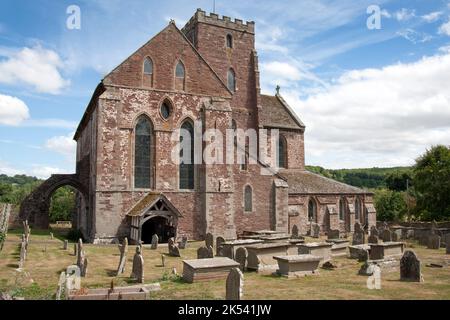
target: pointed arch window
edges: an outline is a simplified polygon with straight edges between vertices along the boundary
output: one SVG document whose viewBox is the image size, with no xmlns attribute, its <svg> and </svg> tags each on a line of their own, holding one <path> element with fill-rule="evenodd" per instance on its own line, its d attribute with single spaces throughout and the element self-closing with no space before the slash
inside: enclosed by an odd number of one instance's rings
<svg viewBox="0 0 450 320">
<path fill-rule="evenodd" d="M 152 140 L 153 130 L 151 122 L 146 116 L 141 116 L 138 120 L 135 129 L 135 147 L 134 153 L 135 157 L 134 170 L 134 183 L 136 188 L 150 189 L 152 186 Z"/>
<path fill-rule="evenodd" d="M 143 73 L 143 86 L 148 87 L 152 87 L 153 85 L 153 61 L 148 57 L 144 60 Z"/>
<path fill-rule="evenodd" d="M 181 126 L 180 139 L 180 148 L 181 146 L 180 155 L 179 180 L 179 188 L 182 190 L 193 190 L 195 186 L 194 175 L 195 171 L 194 170 L 194 128 L 193 124 L 190 120 L 186 120 Z"/>
<path fill-rule="evenodd" d="M 184 91 L 185 89 L 185 68 L 184 64 L 180 61 L 178 61 L 175 71 L 175 89 Z"/>
<path fill-rule="evenodd" d="M 308 205 L 308 220 L 311 221 L 315 221 L 317 216 L 317 209 L 316 202 L 312 199 L 310 199 Z"/>
<path fill-rule="evenodd" d="M 287 168 L 287 142 L 285 138 L 286 137 L 280 136 L 278 142 L 278 162 L 277 164 L 279 168 Z"/>
<path fill-rule="evenodd" d="M 234 93 L 236 90 L 236 78 L 235 73 L 233 69 L 229 69 L 228 71 L 227 78 L 228 89 L 232 92 Z"/>
<path fill-rule="evenodd" d="M 361 206 L 361 202 L 359 198 L 356 198 L 355 205 L 355 219 L 358 220 L 362 220 L 361 210 L 362 210 Z"/>
<path fill-rule="evenodd" d="M 346 220 L 345 219 L 345 203 L 343 199 L 341 197 L 339 204 L 339 219 L 342 221 Z"/>
<path fill-rule="evenodd" d="M 251 186 L 247 186 L 245 187 L 244 196 L 244 206 L 245 212 L 252 212 L 253 210 L 253 193 L 252 188 Z"/>
</svg>

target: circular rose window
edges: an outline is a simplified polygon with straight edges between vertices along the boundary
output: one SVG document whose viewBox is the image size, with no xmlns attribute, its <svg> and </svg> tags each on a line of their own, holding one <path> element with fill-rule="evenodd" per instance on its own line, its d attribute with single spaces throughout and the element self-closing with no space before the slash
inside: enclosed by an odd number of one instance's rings
<svg viewBox="0 0 450 320">
<path fill-rule="evenodd" d="M 166 120 L 170 117 L 171 113 L 171 109 L 170 105 L 166 102 L 165 102 L 161 105 L 161 109 L 160 111 L 162 116 L 164 120 Z"/>
</svg>

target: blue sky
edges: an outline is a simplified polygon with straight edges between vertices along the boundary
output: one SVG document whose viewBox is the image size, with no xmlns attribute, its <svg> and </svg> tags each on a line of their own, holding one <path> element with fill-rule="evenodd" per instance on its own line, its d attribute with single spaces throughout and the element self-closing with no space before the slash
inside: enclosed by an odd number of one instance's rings
<svg viewBox="0 0 450 320">
<path fill-rule="evenodd" d="M 264 93 L 273 93 L 276 85 L 281 84 L 281 92 L 307 126 L 306 141 L 306 158 L 308 164 L 335 168 L 410 165 L 418 155 L 431 145 L 450 142 L 450 0 L 368 1 L 332 0 L 284 1 L 231 1 L 216 0 L 216 10 L 218 14 L 256 22 L 258 54 L 260 58 L 261 80 Z M 75 149 L 71 137 L 96 86 L 103 76 L 174 19 L 181 29 L 198 8 L 211 12 L 213 0 L 146 1 L 94 0 L 85 1 L 43 0 L 1 0 L 0 5 L 0 173 L 13 174 L 23 173 L 44 178 L 53 173 L 69 173 L 75 170 Z M 81 8 L 81 30 L 68 30 L 66 8 L 75 4 Z M 366 11 L 371 4 L 381 8 L 381 30 L 368 30 L 366 23 L 369 16 Z"/>
</svg>

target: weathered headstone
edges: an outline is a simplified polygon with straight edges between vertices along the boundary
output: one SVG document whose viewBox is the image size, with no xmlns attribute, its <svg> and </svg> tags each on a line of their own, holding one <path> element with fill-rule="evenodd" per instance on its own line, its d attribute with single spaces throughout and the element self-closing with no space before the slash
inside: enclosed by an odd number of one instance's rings
<svg viewBox="0 0 450 320">
<path fill-rule="evenodd" d="M 68 250 L 68 240 L 64 240 L 63 246 L 63 250 Z"/>
<path fill-rule="evenodd" d="M 330 230 L 328 233 L 328 239 L 330 240 L 335 239 L 339 239 L 340 237 L 340 231 L 338 230 Z"/>
<path fill-rule="evenodd" d="M 427 245 L 428 249 L 439 249 L 440 247 L 440 245 L 441 237 L 435 234 L 432 234 L 428 236 L 428 243 Z"/>
<path fill-rule="evenodd" d="M 119 265 L 117 271 L 117 277 L 125 272 L 125 267 L 127 258 L 128 248 L 128 240 L 129 239 L 125 238 L 122 245 L 119 245 L 120 254 L 120 258 Z"/>
<path fill-rule="evenodd" d="M 74 247 L 74 256 L 77 256 L 78 254 L 78 246 L 75 242 Z"/>
<path fill-rule="evenodd" d="M 365 244 L 365 235 L 364 231 L 359 223 L 356 223 L 355 226 L 355 230 L 353 234 L 352 241 L 352 246 Z"/>
<path fill-rule="evenodd" d="M 50 233 L 50 237 L 52 241 L 54 238 L 54 237 L 53 233 Z"/>
<path fill-rule="evenodd" d="M 133 261 L 132 272 L 130 277 L 137 280 L 138 283 L 144 283 L 144 260 L 142 254 L 142 249 L 139 245 L 136 249 L 136 252 L 134 256 Z"/>
<path fill-rule="evenodd" d="M 226 283 L 226 300 L 237 301 L 241 300 L 243 296 L 244 277 L 241 271 L 237 268 L 232 268 L 227 278 Z"/>
<path fill-rule="evenodd" d="M 219 236 L 219 237 L 216 238 L 216 256 L 221 257 L 224 255 L 223 252 L 223 244 L 226 242 L 224 238 Z"/>
<path fill-rule="evenodd" d="M 85 277 L 87 276 L 88 268 L 88 258 L 85 257 L 83 260 L 83 262 L 81 270 L 81 277 Z"/>
<path fill-rule="evenodd" d="M 60 275 L 59 281 L 58 283 L 58 287 L 56 295 L 56 300 L 61 300 L 66 291 L 66 285 L 65 287 L 66 281 L 66 273 L 64 272 L 63 271 Z"/>
<path fill-rule="evenodd" d="M 212 247 L 200 247 L 197 251 L 197 259 L 207 259 L 214 258 L 213 254 L 213 250 Z"/>
<path fill-rule="evenodd" d="M 188 237 L 187 236 L 183 236 L 180 242 L 179 243 L 179 249 L 184 249 L 182 250 L 186 249 L 188 241 Z"/>
<path fill-rule="evenodd" d="M 299 229 L 297 225 L 293 225 L 291 233 L 291 239 L 299 239 Z"/>
<path fill-rule="evenodd" d="M 152 237 L 151 248 L 152 250 L 156 250 L 158 246 L 159 240 L 159 238 L 157 234 L 154 234 Z"/>
<path fill-rule="evenodd" d="M 66 273 L 66 284 L 65 286 L 67 291 L 76 290 L 80 290 L 81 288 L 81 272 L 80 268 L 76 265 L 70 265 L 72 266 L 68 266 L 65 273 Z"/>
<path fill-rule="evenodd" d="M 419 260 L 414 252 L 410 250 L 406 250 L 401 259 L 400 264 L 400 277 L 401 281 L 407 281 L 420 282 L 422 281 L 421 266 L 420 260 Z"/>
<path fill-rule="evenodd" d="M 243 273 L 246 269 L 247 260 L 248 254 L 247 249 L 243 247 L 241 247 L 237 249 L 235 254 L 235 258 L 234 260 L 240 264 L 240 269 Z"/>
<path fill-rule="evenodd" d="M 391 239 L 393 242 L 397 242 L 399 239 L 398 235 L 395 231 L 391 233 Z"/>
<path fill-rule="evenodd" d="M 26 247 L 26 243 L 23 241 L 21 242 L 20 251 L 20 256 L 19 265 L 19 269 L 22 269 L 24 265 L 26 258 L 27 251 Z"/>
<path fill-rule="evenodd" d="M 368 243 L 371 244 L 378 244 L 379 241 L 378 236 L 374 235 L 370 235 L 368 238 Z"/>
<path fill-rule="evenodd" d="M 212 234 L 211 233 L 207 233 L 205 237 L 205 245 L 208 249 L 208 247 L 213 247 L 214 245 L 214 238 Z"/>
<path fill-rule="evenodd" d="M 179 250 L 178 245 L 176 245 L 174 239 L 172 238 L 170 238 L 168 242 L 169 255 L 173 257 L 179 257 L 181 256 Z"/>
<path fill-rule="evenodd" d="M 165 267 L 165 255 L 161 255 L 162 267 Z"/>
<path fill-rule="evenodd" d="M 377 226 L 372 226 L 370 229 L 370 235 L 374 235 L 378 237 L 379 237 L 379 232 L 377 228 L 375 227 Z"/>
<path fill-rule="evenodd" d="M 87 270 L 87 259 L 85 256 L 85 252 L 84 252 L 82 239 L 79 239 L 76 250 L 77 252 L 77 265 L 80 269 L 81 273 L 81 277 L 85 277 Z"/>
<path fill-rule="evenodd" d="M 383 230 L 382 234 L 382 238 L 383 242 L 392 242 L 392 234 L 390 230 L 388 229 L 384 229 L 386 230 Z"/>
<path fill-rule="evenodd" d="M 314 238 L 319 238 L 320 234 L 320 225 L 316 223 L 312 223 L 311 226 L 311 236 Z"/>
<path fill-rule="evenodd" d="M 431 234 L 437 234 L 438 232 L 438 225 L 436 221 L 434 219 L 431 224 Z"/>
<path fill-rule="evenodd" d="M 446 246 L 446 254 L 450 254 L 450 241 L 447 241 Z"/>
</svg>

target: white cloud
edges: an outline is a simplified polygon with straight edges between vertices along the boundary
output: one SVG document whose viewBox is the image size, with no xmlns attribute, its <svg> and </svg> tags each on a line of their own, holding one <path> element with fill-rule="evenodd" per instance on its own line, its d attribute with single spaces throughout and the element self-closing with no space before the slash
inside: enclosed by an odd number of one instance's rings
<svg viewBox="0 0 450 320">
<path fill-rule="evenodd" d="M 450 92 L 447 87 L 450 82 L 450 53 L 429 57 L 425 57 L 415 63 L 390 65 L 380 69 L 365 69 L 346 72 L 334 83 L 320 92 L 302 100 L 296 91 L 282 92 L 285 97 L 295 109 L 307 126 L 306 137 L 306 145 L 307 163 L 318 164 L 329 168 L 406 165 L 413 164 L 413 160 L 433 144 L 448 144 L 450 140 Z"/>
<path fill-rule="evenodd" d="M 15 97 L 0 94 L 0 124 L 5 125 L 18 125 L 22 123 L 22 122 L 30 117 L 28 108 L 26 104 L 21 100 Z"/>
<path fill-rule="evenodd" d="M 404 8 L 401 9 L 394 14 L 395 18 L 399 21 L 406 21 L 411 19 L 416 16 L 415 14 L 415 10 L 408 9 Z"/>
<path fill-rule="evenodd" d="M 0 160 L 0 174 L 4 174 L 10 176 L 12 176 L 24 174 L 24 171 L 11 167 L 9 163 L 3 162 L 5 161 Z"/>
<path fill-rule="evenodd" d="M 424 43 L 429 41 L 433 39 L 433 36 L 423 32 L 418 32 L 412 29 L 406 29 L 404 30 L 398 31 L 397 34 L 398 35 L 415 44 L 420 43 Z"/>
<path fill-rule="evenodd" d="M 53 137 L 47 140 L 45 144 L 45 147 L 50 150 L 61 154 L 69 157 L 75 159 L 76 147 L 76 143 L 73 139 L 74 133 L 72 133 L 66 136 L 59 136 Z"/>
<path fill-rule="evenodd" d="M 0 83 L 12 85 L 20 85 L 24 84 L 29 86 L 38 92 L 43 93 L 58 94 L 71 83 L 63 78 L 60 71 L 65 65 L 57 53 L 51 50 L 45 49 L 38 45 L 32 48 L 25 47 L 18 51 L 7 49 L 0 50 L 0 57 L 5 57 L 6 59 L 0 60 Z"/>
<path fill-rule="evenodd" d="M 392 16 L 389 12 L 388 10 L 384 9 L 382 10 L 381 11 L 381 16 L 385 17 L 386 18 L 391 18 Z"/>
<path fill-rule="evenodd" d="M 421 16 L 422 19 L 429 23 L 431 23 L 437 21 L 443 13 L 442 11 L 437 11 Z"/>
<path fill-rule="evenodd" d="M 48 179 L 51 175 L 56 174 L 58 174 L 71 173 L 67 171 L 60 168 L 54 167 L 37 165 L 33 165 L 29 173 L 28 174 L 32 176 L 34 176 L 40 179 Z"/>
<path fill-rule="evenodd" d="M 74 129 L 77 127 L 77 123 L 74 121 L 70 121 L 62 119 L 30 119 L 23 122 L 21 126 L 28 127 L 40 127 L 53 128 Z"/>
<path fill-rule="evenodd" d="M 450 18 L 449 21 L 441 25 L 438 32 L 440 33 L 438 34 L 444 34 L 450 36 Z"/>
</svg>

